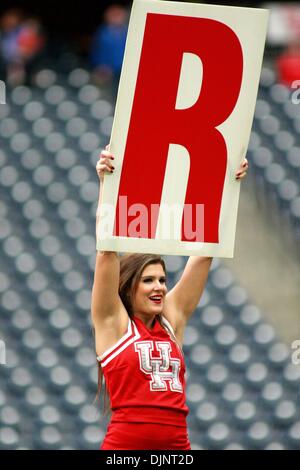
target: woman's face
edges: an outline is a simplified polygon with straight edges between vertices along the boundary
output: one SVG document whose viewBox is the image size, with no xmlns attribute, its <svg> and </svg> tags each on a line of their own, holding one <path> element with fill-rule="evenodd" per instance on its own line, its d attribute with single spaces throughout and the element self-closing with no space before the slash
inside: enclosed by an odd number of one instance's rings
<svg viewBox="0 0 300 470">
<path fill-rule="evenodd" d="M 164 303 L 164 299 L 167 292 L 166 280 L 166 276 L 164 271 L 162 265 L 157 263 L 148 265 L 144 270 L 139 281 L 135 295 L 134 300 L 133 310 L 135 314 L 139 314 L 152 316 L 162 313 Z"/>
</svg>

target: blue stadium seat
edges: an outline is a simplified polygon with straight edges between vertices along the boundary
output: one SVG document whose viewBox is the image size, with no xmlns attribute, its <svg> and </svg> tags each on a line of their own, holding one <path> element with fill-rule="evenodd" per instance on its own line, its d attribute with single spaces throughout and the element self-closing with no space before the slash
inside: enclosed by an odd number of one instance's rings
<svg viewBox="0 0 300 470">
<path fill-rule="evenodd" d="M 199 405 L 196 410 L 196 417 L 198 425 L 201 428 L 207 429 L 208 428 L 210 424 L 214 423 L 218 415 L 218 409 L 217 404 L 211 401 L 205 400 L 199 404 Z"/>
<path fill-rule="evenodd" d="M 80 68 L 79 68 L 72 70 L 69 74 L 68 79 L 67 79 L 70 86 L 76 88 L 80 88 L 84 86 L 89 83 L 90 79 L 90 76 L 88 71 L 84 69 Z"/>
<path fill-rule="evenodd" d="M 263 362 L 259 362 L 261 363 L 254 363 L 250 364 L 246 371 L 246 379 L 248 383 L 252 388 L 257 390 L 261 389 L 266 385 L 268 377 L 268 370 L 266 366 Z"/>
<path fill-rule="evenodd" d="M 213 354 L 212 350 L 210 346 L 205 344 L 197 344 L 191 348 L 189 353 L 190 361 L 193 367 L 200 370 L 201 371 L 206 371 L 209 366 L 213 363 Z"/>
<path fill-rule="evenodd" d="M 295 450 L 300 450 L 300 423 L 299 419 L 293 423 L 289 428 L 288 430 L 287 437 L 288 444 L 290 449 Z"/>
<path fill-rule="evenodd" d="M 1 334 L 7 341 L 7 363 L 0 371 L 0 449 L 98 449 L 106 431 L 107 417 L 102 416 L 101 403 L 93 404 L 97 389 L 98 372 L 90 312 L 91 290 L 95 256 L 94 226 L 99 190 L 95 166 L 101 149 L 109 142 L 114 110 L 109 90 L 93 85 L 90 72 L 78 65 L 68 70 L 74 58 L 66 56 L 66 64 L 39 71 L 32 87 L 20 86 L 11 90 L 9 104 L 0 107 L 0 184 L 3 189 L 0 204 L 0 306 L 3 319 Z M 278 340 L 272 326 L 267 323 L 262 311 L 253 303 L 249 302 L 247 291 L 235 282 L 232 272 L 218 259 L 214 259 L 205 290 L 185 332 L 184 345 L 187 369 L 187 401 L 190 408 L 189 429 L 193 449 L 300 449 L 299 398 L 300 368 L 290 363 L 290 348 Z M 300 130 L 299 107 L 290 104 L 285 87 L 277 84 L 274 69 L 263 67 L 248 155 L 253 171 L 253 185 L 257 183 L 278 210 L 278 217 L 287 217 L 296 237 L 300 240 L 300 198 L 299 194 L 300 154 L 299 140 Z M 184 264 L 183 256 L 167 256 L 166 261 L 169 287 L 181 277 Z"/>
<path fill-rule="evenodd" d="M 3 450 L 14 450 L 19 447 L 20 439 L 20 435 L 18 431 L 12 427 L 10 426 L 1 426 L 0 433 L 0 449 Z"/>
<path fill-rule="evenodd" d="M 282 369 L 288 361 L 290 358 L 290 354 L 291 354 L 290 350 L 286 344 L 281 342 L 277 342 L 273 344 L 272 344 L 268 350 L 267 355 L 268 360 L 271 366 L 275 368 L 276 369 Z"/>
<path fill-rule="evenodd" d="M 292 424 L 296 420 L 297 416 L 297 410 L 296 405 L 293 401 L 289 400 L 281 400 L 276 406 L 274 410 L 273 418 L 274 422 L 278 423 L 281 427 L 286 427 Z"/>
<path fill-rule="evenodd" d="M 283 396 L 284 391 L 283 389 L 283 385 L 279 382 L 269 382 L 264 385 L 264 386 L 261 392 L 261 398 L 266 408 L 274 408 L 279 402 Z"/>
<path fill-rule="evenodd" d="M 245 429 L 247 428 L 256 421 L 259 415 L 255 405 L 252 401 L 242 400 L 235 407 L 233 411 L 233 418 L 239 428 Z"/>
<path fill-rule="evenodd" d="M 29 87 L 25 86 L 18 86 L 11 91 L 11 96 L 10 94 L 12 106 L 13 105 L 19 106 L 23 106 L 22 107 L 28 103 L 29 103 L 32 98 L 32 91 Z"/>
<path fill-rule="evenodd" d="M 264 449 L 270 442 L 272 438 L 272 434 L 270 426 L 266 422 L 262 421 L 255 421 L 249 428 L 246 433 L 245 440 L 249 447 L 247 447 L 254 450 L 257 449 Z"/>
<path fill-rule="evenodd" d="M 239 370 L 243 370 L 247 369 L 250 363 L 251 359 L 251 351 L 250 347 L 246 344 L 235 342 L 229 351 L 228 357 L 231 366 Z"/>
<path fill-rule="evenodd" d="M 222 389 L 229 378 L 229 369 L 224 364 L 216 362 L 214 362 L 209 366 L 205 375 L 206 380 L 209 387 L 214 390 L 218 391 Z"/>
<path fill-rule="evenodd" d="M 208 442 L 208 448 L 213 449 L 225 449 L 223 448 L 229 445 L 230 439 L 231 434 L 229 426 L 224 422 L 220 421 L 217 421 L 211 425 L 207 431 L 206 438 L 205 440 Z"/>
</svg>

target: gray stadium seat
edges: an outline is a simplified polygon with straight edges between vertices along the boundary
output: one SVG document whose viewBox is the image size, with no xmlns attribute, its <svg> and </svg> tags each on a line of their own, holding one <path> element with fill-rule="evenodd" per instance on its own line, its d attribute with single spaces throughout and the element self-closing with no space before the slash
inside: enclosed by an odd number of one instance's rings
<svg viewBox="0 0 300 470">
<path fill-rule="evenodd" d="M 1 332 L 8 342 L 7 363 L 0 371 L 0 449 L 98 449 L 106 431 L 107 417 L 103 417 L 100 402 L 93 404 L 97 389 L 97 366 L 90 311 L 91 290 L 95 256 L 94 227 L 99 188 L 95 167 L 100 151 L 109 141 L 115 104 L 107 97 L 108 93 L 92 84 L 90 72 L 78 66 L 64 75 L 58 70 L 43 69 L 39 72 L 32 87 L 15 87 L 10 94 L 10 103 L 0 108 L 0 184 L 3 189 L 0 204 L 0 307 L 3 320 Z M 290 363 L 290 349 L 278 340 L 272 326 L 267 323 L 261 310 L 248 300 L 248 292 L 236 283 L 230 270 L 220 260 L 214 259 L 205 291 L 185 332 L 184 343 L 187 371 L 187 399 L 190 409 L 189 424 L 192 447 L 198 449 L 300 449 L 299 398 L 300 368 Z M 300 162 L 299 139 L 300 128 L 298 111 L 288 103 L 286 90 L 276 84 L 274 71 L 264 66 L 249 147 L 249 157 L 255 176 L 254 181 L 275 201 L 279 211 L 285 211 L 300 239 L 300 205 L 299 190 Z M 184 258 L 170 255 L 166 260 L 170 287 L 182 274 Z"/>
</svg>

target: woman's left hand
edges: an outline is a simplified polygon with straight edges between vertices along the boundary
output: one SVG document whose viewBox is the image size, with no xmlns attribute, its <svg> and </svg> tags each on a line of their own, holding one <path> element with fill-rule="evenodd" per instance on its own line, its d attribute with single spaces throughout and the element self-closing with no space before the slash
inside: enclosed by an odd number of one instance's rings
<svg viewBox="0 0 300 470">
<path fill-rule="evenodd" d="M 245 158 L 237 171 L 235 177 L 236 175 L 236 180 L 240 180 L 246 176 L 248 168 L 249 167 L 247 158 Z"/>
</svg>

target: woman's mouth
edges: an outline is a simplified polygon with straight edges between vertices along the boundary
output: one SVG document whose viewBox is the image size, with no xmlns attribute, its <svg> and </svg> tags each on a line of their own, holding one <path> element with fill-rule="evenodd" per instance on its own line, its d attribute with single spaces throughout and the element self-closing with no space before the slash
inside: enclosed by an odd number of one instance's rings
<svg viewBox="0 0 300 470">
<path fill-rule="evenodd" d="M 156 304 L 161 304 L 162 300 L 162 296 L 152 296 L 148 298 L 150 299 L 150 300 Z"/>
</svg>

